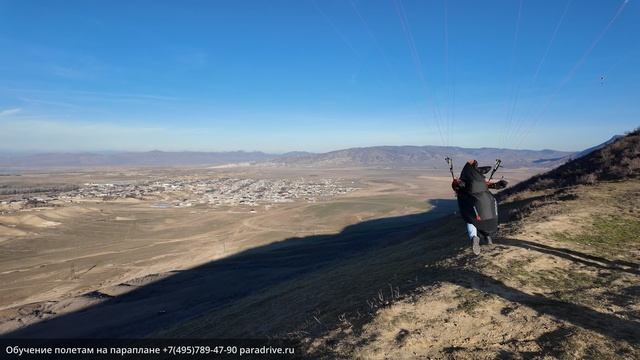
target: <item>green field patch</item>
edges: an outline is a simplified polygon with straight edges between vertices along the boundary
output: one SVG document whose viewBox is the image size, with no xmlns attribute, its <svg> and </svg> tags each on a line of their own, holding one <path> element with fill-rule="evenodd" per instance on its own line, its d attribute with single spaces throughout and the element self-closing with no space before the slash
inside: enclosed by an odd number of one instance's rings
<svg viewBox="0 0 640 360">
<path fill-rule="evenodd" d="M 558 233 L 554 234 L 557 240 L 568 242 L 573 242 L 591 246 L 610 252 L 617 250 L 624 251 L 627 245 L 640 245 L 640 238 L 638 235 L 640 232 L 640 220 L 636 218 L 622 217 L 608 217 L 603 216 L 594 218 L 590 226 L 588 226 L 579 234 L 575 235 L 564 233 Z"/>
</svg>

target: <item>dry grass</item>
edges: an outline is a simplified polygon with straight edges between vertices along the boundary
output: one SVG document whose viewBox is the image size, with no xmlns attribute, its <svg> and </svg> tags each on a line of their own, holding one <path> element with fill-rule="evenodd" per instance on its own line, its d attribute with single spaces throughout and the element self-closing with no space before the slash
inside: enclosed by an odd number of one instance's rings
<svg viewBox="0 0 640 360">
<path fill-rule="evenodd" d="M 546 198 L 539 193 L 521 193 L 516 201 L 535 199 L 537 203 L 518 220 L 519 226 L 512 229 L 513 238 L 503 240 L 502 244 L 476 258 L 469 258 L 466 252 L 439 263 L 440 269 L 432 286 L 417 289 L 412 296 L 408 296 L 377 312 L 360 335 L 348 335 L 334 345 L 328 340 L 330 350 L 345 358 L 373 359 L 452 358 L 460 359 L 495 358 L 561 358 L 622 359 L 640 357 L 640 349 L 637 340 L 640 335 L 640 291 L 637 284 L 640 279 L 640 266 L 637 262 L 640 246 L 640 238 L 626 236 L 637 231 L 637 218 L 626 217 L 619 221 L 608 222 L 609 217 L 593 218 L 584 214 L 614 214 L 624 210 L 635 213 L 637 204 L 628 194 L 640 194 L 640 181 L 612 182 L 567 191 L 563 201 L 553 197 Z M 580 221 L 566 223 L 576 214 Z M 554 234 L 565 234 L 562 239 L 553 238 Z M 335 339 L 338 335 L 330 334 L 327 339 Z M 608 251 L 604 252 L 600 245 L 608 246 Z"/>
</svg>

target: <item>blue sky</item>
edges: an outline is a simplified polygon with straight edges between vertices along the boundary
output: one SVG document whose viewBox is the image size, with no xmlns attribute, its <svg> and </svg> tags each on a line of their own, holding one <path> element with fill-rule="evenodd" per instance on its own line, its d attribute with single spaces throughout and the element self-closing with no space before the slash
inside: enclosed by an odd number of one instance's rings
<svg viewBox="0 0 640 360">
<path fill-rule="evenodd" d="M 411 1 L 407 0 L 175 1 L 0 1 L 0 150 L 74 151 L 97 150 L 260 150 L 279 153 L 294 150 L 325 151 L 347 147 L 381 145 L 442 145 L 579 150 L 640 125 L 640 1 L 593 0 Z"/>
</svg>

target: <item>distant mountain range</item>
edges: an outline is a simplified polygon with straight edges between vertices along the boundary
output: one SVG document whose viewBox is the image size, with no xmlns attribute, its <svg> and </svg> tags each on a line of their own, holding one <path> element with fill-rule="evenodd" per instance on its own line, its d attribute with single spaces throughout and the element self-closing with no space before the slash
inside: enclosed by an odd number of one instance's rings
<svg viewBox="0 0 640 360">
<path fill-rule="evenodd" d="M 246 152 L 242 151 L 226 152 L 174 152 L 150 151 L 148 152 L 108 152 L 56 153 L 8 154 L 0 154 L 0 168 L 15 169 L 60 168 L 101 167 L 132 166 L 170 166 L 193 165 L 219 165 L 233 163 L 253 162 L 276 159 L 280 156 L 291 156 L 300 155 L 300 153 L 278 155 L 268 154 L 261 152 Z"/>
<path fill-rule="evenodd" d="M 166 152 L 160 151 L 138 152 L 103 152 L 63 153 L 0 154 L 0 170 L 52 168 L 77 168 L 135 166 L 150 166 L 157 167 L 168 166 L 207 165 L 211 166 L 238 163 L 250 163 L 262 166 L 309 167 L 328 168 L 365 167 L 388 168 L 442 168 L 446 166 L 443 158 L 450 156 L 457 167 L 470 159 L 477 159 L 481 164 L 492 165 L 498 157 L 503 160 L 504 167 L 516 168 L 525 167 L 553 167 L 569 159 L 575 153 L 550 150 L 520 150 L 489 148 L 472 148 L 429 146 L 374 146 L 376 147 L 354 148 L 317 154 L 304 152 L 294 152 L 282 154 L 237 151 L 231 152 Z"/>
<path fill-rule="evenodd" d="M 554 167 L 574 153 L 551 150 L 520 150 L 489 148 L 472 148 L 429 146 L 375 146 L 377 147 L 356 148 L 334 151 L 326 153 L 284 157 L 270 162 L 275 165 L 330 168 L 335 167 L 367 167 L 390 168 L 446 168 L 445 157 L 451 157 L 457 168 L 470 159 L 475 159 L 482 164 L 493 165 L 497 157 L 502 160 L 505 167 L 515 168 L 530 167 Z"/>
</svg>

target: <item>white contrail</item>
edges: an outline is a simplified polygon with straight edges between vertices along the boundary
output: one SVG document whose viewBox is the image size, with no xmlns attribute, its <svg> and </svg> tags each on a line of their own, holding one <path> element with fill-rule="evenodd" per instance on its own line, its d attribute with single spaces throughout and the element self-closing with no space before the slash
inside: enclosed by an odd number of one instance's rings
<svg viewBox="0 0 640 360">
<path fill-rule="evenodd" d="M 18 113 L 23 110 L 20 108 L 11 108 L 13 109 L 8 109 L 0 111 L 0 116 L 5 116 L 12 115 Z"/>
</svg>

